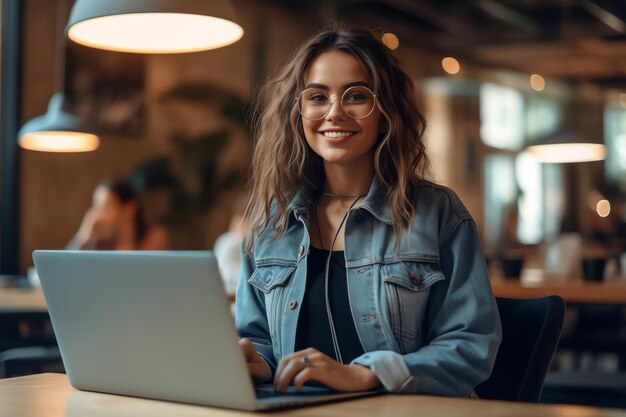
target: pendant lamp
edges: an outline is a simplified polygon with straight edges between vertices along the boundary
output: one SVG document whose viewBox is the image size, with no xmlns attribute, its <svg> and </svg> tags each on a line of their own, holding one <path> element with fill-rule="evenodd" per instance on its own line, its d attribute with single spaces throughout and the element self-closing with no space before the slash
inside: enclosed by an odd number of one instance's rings
<svg viewBox="0 0 626 417">
<path fill-rule="evenodd" d="M 589 104 L 577 103 L 571 103 L 566 107 L 562 126 L 552 134 L 527 147 L 527 151 L 541 163 L 570 163 L 600 161 L 606 159 L 607 151 L 602 139 L 602 113 Z"/>
<path fill-rule="evenodd" d="M 606 159 L 607 152 L 604 144 L 591 142 L 572 132 L 562 132 L 554 136 L 552 141 L 527 147 L 527 151 L 536 158 L 539 162 L 546 163 L 569 163 L 599 161 Z"/>
<path fill-rule="evenodd" d="M 61 29 L 65 18 L 64 13 L 67 9 L 61 1 L 57 6 L 57 19 L 55 28 L 57 32 L 55 44 L 57 51 L 56 64 L 57 92 L 52 97 L 49 102 L 47 111 L 44 115 L 36 117 L 24 124 L 18 133 L 18 144 L 25 149 L 49 152 L 85 152 L 92 151 L 98 148 L 99 144 L 98 136 L 88 131 L 83 121 L 77 116 L 65 109 L 64 81 L 65 77 L 65 41 Z"/>
<path fill-rule="evenodd" d="M 114 51 L 137 53 L 174 53 L 193 52 L 219 48 L 234 43 L 243 36 L 243 28 L 236 23 L 235 13 L 229 0 L 76 0 L 66 30 L 66 35 L 72 40 L 85 46 Z"/>
<path fill-rule="evenodd" d="M 19 132 L 19 143 L 22 148 L 39 151 L 58 152 L 84 152 L 96 150 L 99 145 L 99 138 L 95 134 L 87 133 L 83 122 L 79 117 L 63 109 L 65 98 L 63 93 L 59 92 L 52 96 L 46 113 L 31 120 L 22 126 Z"/>
</svg>

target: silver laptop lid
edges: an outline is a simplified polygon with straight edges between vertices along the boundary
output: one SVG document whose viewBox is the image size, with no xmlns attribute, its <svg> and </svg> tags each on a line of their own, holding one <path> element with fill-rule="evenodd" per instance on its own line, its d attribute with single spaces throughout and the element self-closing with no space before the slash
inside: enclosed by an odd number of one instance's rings
<svg viewBox="0 0 626 417">
<path fill-rule="evenodd" d="M 33 258 L 40 279 L 67 374 L 72 386 L 86 390 L 251 410 L 255 408 L 254 389 L 242 354 L 237 342 L 238 337 L 214 256 L 208 252 L 34 251 Z"/>
</svg>

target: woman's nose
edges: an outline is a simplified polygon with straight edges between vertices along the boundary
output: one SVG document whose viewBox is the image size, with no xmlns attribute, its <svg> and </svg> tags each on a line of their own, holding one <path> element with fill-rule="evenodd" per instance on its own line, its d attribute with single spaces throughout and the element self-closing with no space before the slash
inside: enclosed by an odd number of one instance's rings
<svg viewBox="0 0 626 417">
<path fill-rule="evenodd" d="M 342 120 L 346 120 L 347 116 L 343 110 L 343 108 L 341 104 L 341 100 L 336 98 L 330 102 L 330 107 L 328 113 L 326 117 L 327 120 L 333 120 L 337 119 Z"/>
</svg>

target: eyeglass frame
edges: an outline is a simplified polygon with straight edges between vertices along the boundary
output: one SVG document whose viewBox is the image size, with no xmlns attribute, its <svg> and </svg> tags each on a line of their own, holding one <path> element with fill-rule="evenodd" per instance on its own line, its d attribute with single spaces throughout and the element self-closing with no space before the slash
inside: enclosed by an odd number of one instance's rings
<svg viewBox="0 0 626 417">
<path fill-rule="evenodd" d="M 339 103 L 341 108 L 342 112 L 352 119 L 356 120 L 360 120 L 369 117 L 375 109 L 377 102 L 378 95 L 373 92 L 369 87 L 361 85 L 356 85 L 348 88 L 341 94 L 341 98 Z M 332 95 L 328 94 L 323 90 L 315 87 L 312 87 L 302 90 L 296 98 L 296 106 L 300 115 L 304 118 L 311 121 L 318 121 L 323 119 L 327 117 L 336 101 L 337 95 Z M 368 114 L 364 116 L 358 117 L 354 117 L 349 114 L 344 110 L 342 102 L 345 94 L 352 89 L 356 88 L 363 88 L 370 92 L 374 98 L 374 102 L 372 108 Z M 312 119 L 307 117 L 302 114 L 300 107 L 300 100 L 304 92 L 308 90 L 312 90 L 314 89 L 320 90 L 320 92 L 327 96 L 330 102 L 327 112 L 321 117 L 317 119 Z"/>
</svg>

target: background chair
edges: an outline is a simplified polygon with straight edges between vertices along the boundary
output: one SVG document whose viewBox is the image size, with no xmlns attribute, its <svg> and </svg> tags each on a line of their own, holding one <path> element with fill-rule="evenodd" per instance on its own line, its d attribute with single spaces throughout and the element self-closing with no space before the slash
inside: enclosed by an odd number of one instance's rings
<svg viewBox="0 0 626 417">
<path fill-rule="evenodd" d="M 616 408 L 626 408 L 626 372 L 611 372 L 588 370 L 572 370 L 570 371 L 551 372 L 546 378 L 541 398 L 541 403 L 572 404 Z"/>
<path fill-rule="evenodd" d="M 65 372 L 58 346 L 30 346 L 10 349 L 0 352 L 0 378 L 8 378 L 46 372 L 64 373 Z"/>
<path fill-rule="evenodd" d="M 480 398 L 501 400 L 534 402 L 539 402 L 544 381 L 559 340 L 564 320 L 565 310 L 565 301 L 557 295 L 534 299 L 518 299 L 496 298 L 502 325 L 503 337 L 491 376 L 475 389 Z"/>
<path fill-rule="evenodd" d="M 0 310 L 0 378 L 19 376 L 43 372 L 64 372 L 63 365 L 51 324 L 48 312 Z"/>
<path fill-rule="evenodd" d="M 540 402 L 545 403 L 562 403 L 615 408 L 626 408 L 626 306 L 617 304 L 568 304 L 568 325 L 561 338 L 557 352 L 570 360 L 560 365 L 558 371 L 549 373 L 546 378 Z"/>
</svg>

